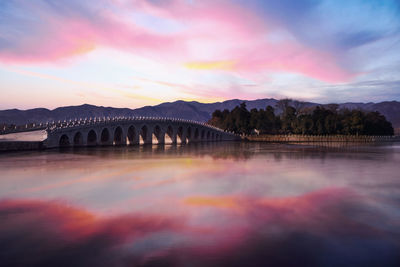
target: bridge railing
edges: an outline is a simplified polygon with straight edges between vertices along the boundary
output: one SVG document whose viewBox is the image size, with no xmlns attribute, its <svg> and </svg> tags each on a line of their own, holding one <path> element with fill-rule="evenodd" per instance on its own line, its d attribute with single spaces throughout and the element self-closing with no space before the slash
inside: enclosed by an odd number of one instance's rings
<svg viewBox="0 0 400 267">
<path fill-rule="evenodd" d="M 202 122 L 192 120 L 188 120 L 179 118 L 163 117 L 154 117 L 136 116 L 134 117 L 94 117 L 74 119 L 66 120 L 62 121 L 60 120 L 46 123 L 46 130 L 51 133 L 64 129 L 69 128 L 75 128 L 83 126 L 93 126 L 105 124 L 105 125 L 116 122 L 121 122 L 125 123 L 141 121 L 164 122 L 178 122 L 192 124 L 207 127 L 213 129 L 217 131 L 226 133 L 234 135 L 234 133 L 225 131 L 212 125 Z"/>
</svg>

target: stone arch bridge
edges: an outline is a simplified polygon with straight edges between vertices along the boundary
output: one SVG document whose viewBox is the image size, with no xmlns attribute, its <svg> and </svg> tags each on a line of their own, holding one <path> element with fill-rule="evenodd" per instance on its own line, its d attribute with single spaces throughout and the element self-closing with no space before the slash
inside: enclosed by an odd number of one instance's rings
<svg viewBox="0 0 400 267">
<path fill-rule="evenodd" d="M 104 146 L 119 145 L 152 144 L 163 144 L 168 143 L 175 144 L 179 143 L 204 142 L 227 141 L 240 140 L 239 136 L 204 123 L 188 120 L 169 118 L 141 117 L 118 117 L 114 118 L 96 118 L 73 120 L 54 123 L 47 127 L 47 139 L 44 144 L 49 148 L 60 147 Z"/>
</svg>

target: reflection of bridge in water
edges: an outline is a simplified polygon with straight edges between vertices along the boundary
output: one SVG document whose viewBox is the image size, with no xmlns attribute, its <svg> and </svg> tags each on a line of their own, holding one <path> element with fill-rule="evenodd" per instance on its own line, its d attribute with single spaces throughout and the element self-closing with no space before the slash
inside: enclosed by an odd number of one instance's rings
<svg viewBox="0 0 400 267">
<path fill-rule="evenodd" d="M 194 121 L 180 119 L 166 118 L 132 117 L 128 118 L 101 118 L 74 120 L 61 122 L 51 125 L 47 130 L 48 136 L 46 142 L 46 147 L 50 148 L 55 147 L 88 146 L 105 145 L 103 146 L 120 145 L 149 144 L 169 144 L 199 142 L 207 142 L 241 140 L 238 136 L 207 124 Z"/>
</svg>

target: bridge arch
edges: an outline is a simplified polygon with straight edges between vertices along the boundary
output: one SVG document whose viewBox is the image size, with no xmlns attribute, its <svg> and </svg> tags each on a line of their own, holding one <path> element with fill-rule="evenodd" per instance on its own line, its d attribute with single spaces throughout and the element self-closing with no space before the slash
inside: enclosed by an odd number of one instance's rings
<svg viewBox="0 0 400 267">
<path fill-rule="evenodd" d="M 127 141 L 129 145 L 137 144 L 138 143 L 137 138 L 138 136 L 137 135 L 136 128 L 132 125 L 128 128 L 127 135 Z"/>
<path fill-rule="evenodd" d="M 224 132 L 211 126 L 201 124 L 191 121 L 176 119 L 154 118 L 142 118 L 117 118 L 96 120 L 91 119 L 82 121 L 70 121 L 68 125 L 60 124 L 49 125 L 47 129 L 48 136 L 45 144 L 48 148 L 68 145 L 69 146 L 84 146 L 130 144 L 146 143 L 144 144 L 152 143 L 152 137 L 154 136 L 158 143 L 181 143 L 205 141 L 239 140 L 240 137 L 228 132 Z M 65 135 L 62 140 L 60 138 Z"/>
<path fill-rule="evenodd" d="M 82 146 L 83 144 L 83 137 L 82 133 L 78 131 L 78 132 L 75 133 L 73 140 L 73 145 L 76 146 Z"/>
<path fill-rule="evenodd" d="M 89 131 L 87 138 L 87 145 L 89 146 L 93 146 L 97 144 L 97 135 L 96 133 L 93 129 Z"/>
<path fill-rule="evenodd" d="M 68 135 L 64 134 L 60 137 L 59 142 L 59 147 L 66 147 L 70 146 L 70 143 Z"/>
<path fill-rule="evenodd" d="M 101 132 L 100 139 L 100 143 L 103 145 L 105 145 L 109 143 L 110 141 L 110 134 L 108 128 L 103 128 L 103 130 Z"/>
<path fill-rule="evenodd" d="M 122 127 L 118 126 L 114 131 L 114 137 L 113 144 L 116 145 L 122 145 L 124 144 L 123 137 L 123 132 Z"/>
</svg>

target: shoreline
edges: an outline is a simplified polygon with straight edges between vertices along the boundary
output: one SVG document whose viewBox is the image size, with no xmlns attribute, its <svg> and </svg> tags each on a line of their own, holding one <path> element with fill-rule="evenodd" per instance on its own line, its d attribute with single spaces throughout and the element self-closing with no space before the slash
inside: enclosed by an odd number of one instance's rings
<svg viewBox="0 0 400 267">
<path fill-rule="evenodd" d="M 42 150 L 47 149 L 44 143 L 44 141 L 0 141 L 0 153 L 5 152 L 21 151 Z"/>
<path fill-rule="evenodd" d="M 396 142 L 400 141 L 400 136 L 384 136 L 350 135 L 259 135 L 255 136 L 243 136 L 242 140 L 253 142 L 259 142 L 282 143 L 304 143 L 323 142 L 330 143 L 328 142 L 345 143 L 369 143 L 392 142 Z"/>
</svg>

